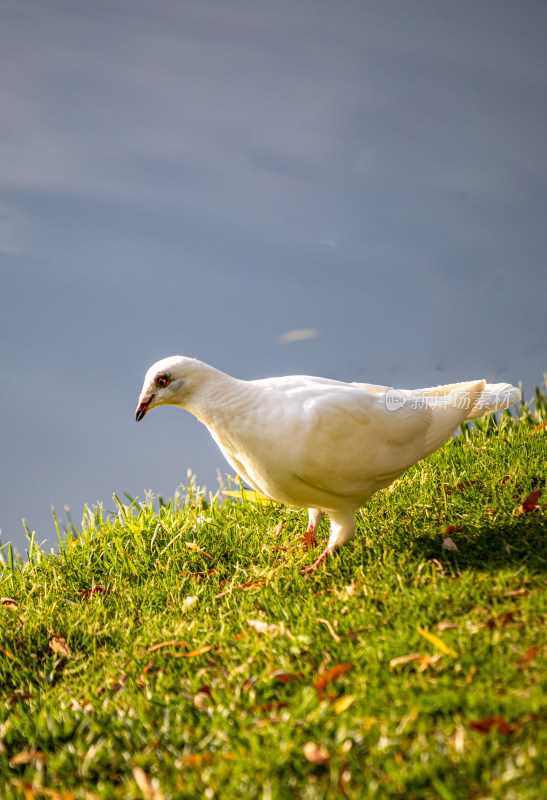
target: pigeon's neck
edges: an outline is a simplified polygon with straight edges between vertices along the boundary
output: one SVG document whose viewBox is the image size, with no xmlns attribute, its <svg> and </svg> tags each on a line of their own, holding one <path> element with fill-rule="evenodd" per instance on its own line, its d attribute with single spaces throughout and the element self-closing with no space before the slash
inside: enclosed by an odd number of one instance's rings
<svg viewBox="0 0 547 800">
<path fill-rule="evenodd" d="M 209 366 L 206 374 L 200 376 L 199 384 L 184 404 L 185 408 L 209 428 L 214 430 L 227 424 L 248 404 L 248 393 L 246 389 L 248 382 L 239 380 Z"/>
</svg>

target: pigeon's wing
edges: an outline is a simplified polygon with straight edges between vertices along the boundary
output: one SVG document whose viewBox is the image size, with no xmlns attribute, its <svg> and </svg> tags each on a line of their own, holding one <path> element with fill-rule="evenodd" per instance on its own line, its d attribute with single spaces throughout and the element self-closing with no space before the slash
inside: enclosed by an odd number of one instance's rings
<svg viewBox="0 0 547 800">
<path fill-rule="evenodd" d="M 309 419 L 306 438 L 306 451 L 301 454 L 299 477 L 311 486 L 339 496 L 362 498 L 387 485 L 413 464 L 431 453 L 443 444 L 469 414 L 469 409 L 449 396 L 444 403 L 410 401 L 392 409 L 388 403 L 386 394 L 355 390 L 333 390 L 308 401 L 307 414 Z M 469 385 L 470 404 L 475 403 L 484 387 L 484 380 Z"/>
</svg>

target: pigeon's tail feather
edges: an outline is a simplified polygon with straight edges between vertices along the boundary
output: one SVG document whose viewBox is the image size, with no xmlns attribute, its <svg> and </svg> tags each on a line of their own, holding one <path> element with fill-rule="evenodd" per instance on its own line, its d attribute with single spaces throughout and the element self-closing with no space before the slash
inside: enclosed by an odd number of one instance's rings
<svg viewBox="0 0 547 800">
<path fill-rule="evenodd" d="M 477 400 L 471 408 L 467 418 L 470 419 L 482 416 L 495 411 L 508 408 L 521 400 L 521 390 L 507 383 L 489 384 L 487 383 Z"/>
<path fill-rule="evenodd" d="M 483 380 L 444 385 L 416 390 L 403 390 L 402 394 L 410 398 L 412 402 L 433 407 L 469 409 L 464 419 L 470 419 L 482 416 L 495 411 L 507 408 L 520 401 L 521 393 L 519 389 L 507 383 L 490 384 Z"/>
</svg>

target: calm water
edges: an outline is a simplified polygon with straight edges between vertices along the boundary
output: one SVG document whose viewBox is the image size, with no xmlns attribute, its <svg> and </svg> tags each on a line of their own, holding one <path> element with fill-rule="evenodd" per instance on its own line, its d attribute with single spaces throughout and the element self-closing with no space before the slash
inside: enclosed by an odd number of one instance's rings
<svg viewBox="0 0 547 800">
<path fill-rule="evenodd" d="M 147 489 L 170 496 L 192 467 L 201 483 L 215 490 L 217 468 L 228 469 L 204 427 L 178 409 L 161 409 L 137 426 L 132 417 L 145 370 L 158 358 L 176 353 L 196 356 L 242 378 L 299 373 L 416 387 L 479 377 L 523 383 L 528 397 L 547 369 L 546 277 L 547 5 L 536 0 L 372 1 L 277 3 L 159 0 L 3 1 L 0 31 L 0 255 L 2 270 L 2 466 L 0 520 L 2 539 L 24 548 L 23 516 L 40 540 L 55 536 L 49 507 L 69 505 L 78 522 L 85 502 L 112 505 L 112 492 L 142 496 Z"/>
</svg>

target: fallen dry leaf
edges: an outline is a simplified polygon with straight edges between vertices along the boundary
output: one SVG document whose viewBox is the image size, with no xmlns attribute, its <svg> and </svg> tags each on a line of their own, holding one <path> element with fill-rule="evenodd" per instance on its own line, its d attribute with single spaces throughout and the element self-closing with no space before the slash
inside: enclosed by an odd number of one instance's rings
<svg viewBox="0 0 547 800">
<path fill-rule="evenodd" d="M 24 765 L 29 764 L 36 760 L 46 761 L 48 757 L 42 750 L 27 750 L 25 749 L 12 757 L 10 760 L 10 765 L 14 766 L 19 765 Z"/>
<path fill-rule="evenodd" d="M 517 668 L 521 668 L 526 666 L 532 662 L 535 658 L 540 649 L 541 648 L 537 647 L 531 647 L 526 650 L 522 657 L 518 660 L 516 664 Z"/>
<path fill-rule="evenodd" d="M 327 764 L 330 760 L 330 756 L 328 752 L 325 748 L 321 747 L 310 741 L 304 745 L 303 750 L 305 758 L 311 763 L 317 765 L 322 765 Z"/>
<path fill-rule="evenodd" d="M 520 596 L 524 596 L 530 593 L 529 592 L 528 590 L 524 588 L 520 588 L 518 589 L 505 591 L 505 596 L 511 597 Z"/>
<path fill-rule="evenodd" d="M 149 663 L 144 666 L 142 674 L 139 677 L 136 682 L 138 686 L 143 687 L 146 685 L 147 678 L 146 677 L 151 669 L 152 669 L 152 664 Z"/>
<path fill-rule="evenodd" d="M 349 662 L 345 662 L 334 666 L 327 670 L 314 682 L 314 686 L 317 692 L 322 693 L 329 683 L 334 681 L 347 673 L 353 668 L 353 664 Z"/>
<path fill-rule="evenodd" d="M 268 535 L 275 536 L 279 535 L 282 531 L 286 524 L 285 522 L 279 522 L 276 526 L 268 531 Z"/>
<path fill-rule="evenodd" d="M 148 652 L 152 652 L 162 648 L 171 647 L 189 647 L 190 645 L 186 642 L 181 641 L 177 640 L 169 640 L 152 645 L 148 648 Z"/>
<path fill-rule="evenodd" d="M 67 645 L 64 637 L 53 635 L 49 642 L 49 648 L 53 651 L 58 653 L 66 657 L 70 656 L 71 652 Z"/>
<path fill-rule="evenodd" d="M 196 753 L 183 756 L 175 762 L 175 766 L 179 769 L 185 767 L 199 767 L 203 764 L 211 762 L 214 758 L 216 759 L 233 760 L 233 753 L 229 751 L 221 753 L 216 752 L 214 754 L 210 752 Z"/>
<path fill-rule="evenodd" d="M 324 624 L 327 628 L 332 638 L 337 642 L 341 642 L 341 637 L 337 634 L 336 634 L 332 625 L 327 619 L 317 618 L 317 622 Z"/>
<path fill-rule="evenodd" d="M 302 537 L 302 545 L 305 550 L 307 550 L 317 546 L 317 541 L 315 533 L 315 529 L 312 527 L 308 527 L 304 533 Z"/>
<path fill-rule="evenodd" d="M 290 705 L 286 702 L 280 701 L 274 701 L 265 703 L 259 705 L 253 706 L 252 711 L 277 711 L 287 707 Z"/>
<path fill-rule="evenodd" d="M 3 607 L 14 610 L 18 608 L 18 604 L 19 605 L 17 601 L 11 598 L 7 597 L 3 597 L 1 598 L 0 599 L 0 603 Z"/>
<path fill-rule="evenodd" d="M 190 658 L 205 654 L 206 653 L 213 649 L 213 645 L 207 645 L 202 647 L 189 652 L 190 653 L 182 653 L 180 657 Z"/>
<path fill-rule="evenodd" d="M 463 525 L 455 525 L 449 524 L 445 529 L 443 533 L 443 536 L 447 537 L 448 536 L 452 533 L 457 532 L 461 532 L 465 529 Z"/>
<path fill-rule="evenodd" d="M 346 695 L 337 699 L 333 704 L 333 710 L 338 714 L 342 713 L 348 709 L 353 703 L 355 701 L 355 697 L 351 695 Z"/>
<path fill-rule="evenodd" d="M 287 721 L 282 717 L 277 717 L 271 716 L 269 717 L 260 719 L 254 722 L 253 727 L 256 728 L 262 728 L 274 723 L 281 723 Z"/>
<path fill-rule="evenodd" d="M 528 513 L 536 510 L 538 503 L 540 497 L 542 493 L 540 489 L 536 489 L 531 492 L 525 499 L 520 506 L 518 510 L 520 514 Z"/>
<path fill-rule="evenodd" d="M 163 800 L 163 795 L 156 783 L 152 782 L 144 770 L 141 767 L 135 766 L 132 769 L 133 776 L 136 783 L 146 800 Z"/>
<path fill-rule="evenodd" d="M 389 668 L 392 669 L 398 666 L 414 662 L 419 662 L 423 661 L 424 655 L 411 653 L 405 655 L 392 658 L 389 663 Z"/>
<path fill-rule="evenodd" d="M 281 635 L 292 637 L 292 635 L 289 630 L 285 628 L 283 624 L 280 625 L 266 622 L 259 620 L 248 620 L 248 624 L 254 629 L 256 633 L 261 634 L 267 633 L 274 636 Z"/>
<path fill-rule="evenodd" d="M 294 681 L 302 680 L 304 676 L 303 673 L 288 672 L 281 669 L 276 669 L 269 673 L 268 678 L 274 679 L 283 684 L 285 684 Z"/>
<path fill-rule="evenodd" d="M 477 479 L 473 479 L 467 481 L 458 483 L 456 487 L 457 490 L 461 492 L 465 488 L 474 484 L 477 483 Z"/>
<path fill-rule="evenodd" d="M 547 430 L 547 422 L 543 422 L 545 423 L 541 423 L 534 428 L 531 433 L 533 434 L 537 433 L 541 431 Z"/>
<path fill-rule="evenodd" d="M 85 599 L 86 599 L 94 595 L 102 595 L 106 593 L 105 587 L 97 585 L 98 586 L 94 586 L 90 589 L 83 590 L 78 593 Z"/>
<path fill-rule="evenodd" d="M 505 612 L 505 613 L 494 616 L 486 620 L 486 627 L 492 630 L 496 628 L 503 628 L 513 624 L 521 625 L 520 618 L 519 620 L 516 612 Z"/>
<path fill-rule="evenodd" d="M 488 733 L 493 727 L 497 728 L 498 732 L 505 735 L 508 735 L 512 733 L 513 729 L 503 717 L 494 716 L 492 717 L 486 717 L 480 720 L 469 723 L 469 728 L 482 733 Z"/>
<path fill-rule="evenodd" d="M 465 679 L 465 684 L 468 685 L 471 683 L 478 671 L 477 667 L 473 665 L 470 669 Z"/>
<path fill-rule="evenodd" d="M 197 692 L 193 699 L 193 703 L 195 707 L 199 710 L 206 710 L 211 708 L 212 692 L 210 685 L 205 685 L 200 687 Z"/>
<path fill-rule="evenodd" d="M 216 560 L 210 555 L 202 548 L 198 546 L 196 542 L 185 542 L 185 546 L 206 557 L 212 561 Z"/>
<path fill-rule="evenodd" d="M 416 629 L 419 634 L 423 637 L 429 641 L 438 649 L 442 651 L 442 652 L 455 658 L 458 658 L 458 653 L 447 645 L 446 645 L 442 639 L 434 634 L 427 631 L 418 626 Z"/>
<path fill-rule="evenodd" d="M 109 683 L 109 688 L 113 691 L 118 691 L 122 689 L 128 683 L 129 679 L 129 675 L 123 673 L 118 680 Z"/>
<path fill-rule="evenodd" d="M 459 551 L 458 547 L 455 543 L 452 538 L 448 537 L 447 537 L 443 539 L 443 547 L 448 550 L 455 551 Z"/>
<path fill-rule="evenodd" d="M 409 654 L 402 656 L 396 657 L 390 660 L 389 665 L 390 669 L 409 663 L 416 662 L 420 664 L 419 672 L 423 672 L 430 666 L 436 663 L 443 655 L 439 653 L 431 655 Z"/>
<path fill-rule="evenodd" d="M 446 621 L 440 621 L 436 626 L 438 631 L 441 632 L 451 629 L 458 629 L 459 625 L 455 623 L 453 623 Z"/>
</svg>

